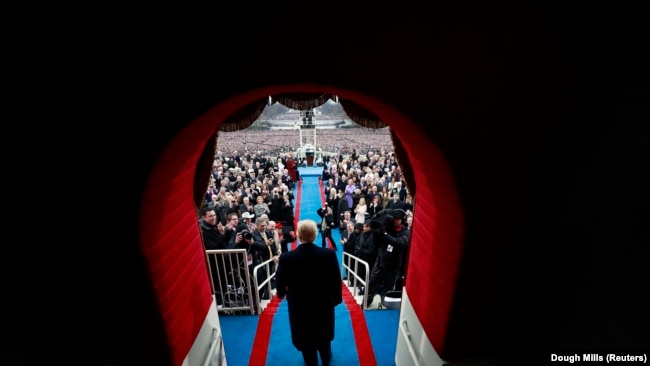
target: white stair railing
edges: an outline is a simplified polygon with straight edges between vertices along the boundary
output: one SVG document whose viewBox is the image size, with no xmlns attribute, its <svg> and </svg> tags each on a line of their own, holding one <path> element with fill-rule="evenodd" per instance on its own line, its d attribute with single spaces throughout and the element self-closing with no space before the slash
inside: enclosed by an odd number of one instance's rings
<svg viewBox="0 0 650 366">
<path fill-rule="evenodd" d="M 367 307 L 368 286 L 370 273 L 369 268 L 369 264 L 365 261 L 355 256 L 345 252 L 343 252 L 343 266 L 347 271 L 347 276 L 349 285 L 352 289 L 353 296 L 356 298 L 359 294 L 359 284 L 364 287 L 361 306 L 365 310 Z M 365 276 L 362 278 L 359 274 L 359 266 L 363 266 L 365 269 Z"/>
</svg>

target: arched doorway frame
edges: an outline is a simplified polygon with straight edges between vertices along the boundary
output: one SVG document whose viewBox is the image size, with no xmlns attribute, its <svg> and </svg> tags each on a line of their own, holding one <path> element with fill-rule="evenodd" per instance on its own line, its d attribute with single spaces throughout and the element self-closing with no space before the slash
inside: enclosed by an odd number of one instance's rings
<svg viewBox="0 0 650 366">
<path fill-rule="evenodd" d="M 399 164 L 411 164 L 414 172 L 414 184 L 417 188 L 417 208 L 415 212 L 410 248 L 409 275 L 406 286 L 413 307 L 429 340 L 439 353 L 443 350 L 446 332 L 454 297 L 462 248 L 463 230 L 463 216 L 459 198 L 450 169 L 442 154 L 418 125 L 390 106 L 375 98 L 358 92 L 325 85 L 293 84 L 268 86 L 237 95 L 216 105 L 180 131 L 162 153 L 152 170 L 146 185 L 141 206 L 140 231 L 141 248 L 148 266 L 174 362 L 180 365 L 190 348 L 212 303 L 211 290 L 207 274 L 194 201 L 194 183 L 198 163 L 206 145 L 214 143 L 212 138 L 222 122 L 249 102 L 280 93 L 328 93 L 350 100 L 372 112 L 388 125 L 401 142 L 410 161 Z"/>
</svg>

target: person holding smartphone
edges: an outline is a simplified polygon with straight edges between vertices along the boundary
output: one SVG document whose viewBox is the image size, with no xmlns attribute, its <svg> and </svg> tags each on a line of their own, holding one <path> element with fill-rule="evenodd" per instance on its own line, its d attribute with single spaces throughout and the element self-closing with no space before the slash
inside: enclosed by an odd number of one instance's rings
<svg viewBox="0 0 650 366">
<path fill-rule="evenodd" d="M 322 248 L 327 248 L 327 240 L 329 237 L 333 250 L 337 251 L 338 248 L 332 236 L 331 229 L 334 221 L 332 208 L 328 207 L 328 202 L 325 202 L 323 206 L 317 210 L 317 214 L 321 217 L 321 223 L 320 228 L 322 243 Z"/>
</svg>

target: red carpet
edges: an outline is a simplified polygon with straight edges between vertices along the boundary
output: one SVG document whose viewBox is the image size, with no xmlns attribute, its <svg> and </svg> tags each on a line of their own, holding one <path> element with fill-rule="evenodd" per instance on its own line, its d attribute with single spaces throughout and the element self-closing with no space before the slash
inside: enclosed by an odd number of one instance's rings
<svg viewBox="0 0 650 366">
<path fill-rule="evenodd" d="M 343 301 L 346 305 L 350 314 L 350 315 L 360 366 L 376 366 L 377 364 L 369 332 L 367 326 L 364 313 L 359 304 L 357 304 L 349 289 L 344 284 L 342 293 L 343 297 Z"/>
<path fill-rule="evenodd" d="M 371 338 L 366 321 L 364 312 L 356 302 L 350 291 L 344 283 L 342 291 L 343 305 L 349 314 L 350 324 L 345 321 L 341 322 L 337 322 L 337 326 L 347 328 L 338 334 L 343 334 L 350 331 L 350 326 L 356 349 L 356 355 L 361 366 L 377 366 L 376 356 L 373 347 Z M 273 297 L 258 319 L 258 323 L 248 361 L 248 366 L 266 366 L 269 356 L 269 347 L 272 336 L 275 316 L 283 301 L 274 296 Z M 295 228 L 300 217 L 301 197 L 303 192 L 302 181 L 298 181 L 296 192 L 295 216 L 296 220 Z M 321 203 L 325 201 L 322 181 L 318 179 Z M 291 250 L 295 249 L 297 241 L 291 244 Z M 277 360 L 277 349 L 275 354 L 274 359 Z M 284 336 L 287 337 L 285 330 Z"/>
<path fill-rule="evenodd" d="M 259 320 L 249 360 L 249 366 L 265 366 L 266 362 L 272 324 L 276 309 L 281 301 L 277 296 L 273 296 L 270 302 L 259 317 Z"/>
</svg>

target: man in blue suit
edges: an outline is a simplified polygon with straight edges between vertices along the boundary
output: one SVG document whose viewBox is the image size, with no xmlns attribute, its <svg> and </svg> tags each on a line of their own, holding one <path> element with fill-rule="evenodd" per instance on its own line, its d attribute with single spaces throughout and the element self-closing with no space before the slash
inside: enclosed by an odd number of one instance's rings
<svg viewBox="0 0 650 366">
<path fill-rule="evenodd" d="M 277 297 L 287 299 L 290 325 L 292 336 L 292 342 L 297 349 L 302 352 L 304 360 L 306 366 L 318 366 L 318 353 L 324 365 L 329 365 L 332 357 L 331 342 L 334 338 L 335 319 L 334 308 L 342 302 L 342 282 L 340 274 L 339 262 L 335 252 L 318 246 L 314 244 L 318 231 L 316 223 L 312 220 L 303 220 L 298 223 L 298 237 L 299 245 L 296 250 L 284 253 L 280 256 L 276 276 Z"/>
</svg>

